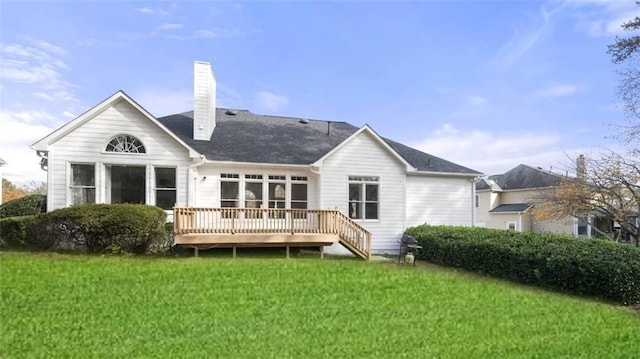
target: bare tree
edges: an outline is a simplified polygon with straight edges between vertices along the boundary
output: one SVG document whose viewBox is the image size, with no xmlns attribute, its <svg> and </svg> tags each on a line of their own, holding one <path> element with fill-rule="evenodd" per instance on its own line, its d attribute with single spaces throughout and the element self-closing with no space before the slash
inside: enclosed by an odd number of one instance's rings
<svg viewBox="0 0 640 359">
<path fill-rule="evenodd" d="M 640 135 L 640 74 L 639 66 L 640 56 L 640 35 L 635 34 L 628 37 L 617 37 L 614 43 L 608 46 L 608 52 L 612 57 L 612 61 L 616 64 L 625 66 L 619 71 L 620 79 L 617 94 L 622 102 L 624 111 L 627 115 L 628 119 L 627 123 L 621 126 L 618 130 L 617 138 L 627 145 L 637 141 Z M 625 31 L 634 32 L 640 30 L 640 17 L 636 16 L 635 18 L 623 24 L 622 27 Z M 631 150 L 637 152 L 636 148 Z M 640 1 L 635 3 L 640 5 Z"/>
<path fill-rule="evenodd" d="M 637 220 L 640 214 L 640 161 L 636 158 L 627 158 L 614 152 L 604 153 L 599 159 L 592 159 L 586 164 L 584 157 L 579 157 L 576 162 L 576 177 L 567 177 L 557 187 L 542 193 L 535 200 L 536 204 L 533 215 L 536 220 L 559 219 L 569 217 L 588 219 L 593 229 L 603 236 L 616 241 L 621 241 L 624 235 L 628 235 L 632 243 L 639 245 L 640 228 Z M 592 219 L 600 217 L 610 220 L 620 225 L 620 230 L 609 232 L 601 230 Z"/>
</svg>

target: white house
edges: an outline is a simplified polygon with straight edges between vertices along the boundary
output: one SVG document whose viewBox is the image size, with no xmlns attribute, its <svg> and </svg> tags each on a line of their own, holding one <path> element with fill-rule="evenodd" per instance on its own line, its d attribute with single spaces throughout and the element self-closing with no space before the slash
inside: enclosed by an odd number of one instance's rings
<svg viewBox="0 0 640 359">
<path fill-rule="evenodd" d="M 398 241 L 406 227 L 424 223 L 470 226 L 474 224 L 474 180 L 480 173 L 380 136 L 368 125 L 359 128 L 347 123 L 274 116 L 257 115 L 246 110 L 216 108 L 216 82 L 209 63 L 196 62 L 194 66 L 194 111 L 156 118 L 123 92 L 119 91 L 86 112 L 30 146 L 42 157 L 42 168 L 48 170 L 48 210 L 84 203 L 143 203 L 160 206 L 169 212 L 175 204 L 186 207 L 293 209 L 307 210 L 336 209 L 370 232 L 372 253 L 398 251 Z"/>
</svg>

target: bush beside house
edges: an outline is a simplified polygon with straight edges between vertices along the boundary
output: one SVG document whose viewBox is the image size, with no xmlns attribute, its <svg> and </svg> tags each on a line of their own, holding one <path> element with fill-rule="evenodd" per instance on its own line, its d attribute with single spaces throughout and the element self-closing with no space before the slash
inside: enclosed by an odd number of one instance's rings
<svg viewBox="0 0 640 359">
<path fill-rule="evenodd" d="M 19 216 L 34 215 L 46 212 L 46 195 L 33 194 L 35 195 L 29 195 L 6 202 L 0 205 L 0 218 L 15 217 Z"/>
<path fill-rule="evenodd" d="M 54 211 L 34 216 L 13 217 L 0 219 L 0 235 L 3 247 L 18 249 L 37 250 L 81 250 L 93 253 L 101 253 L 105 252 L 142 254 L 147 252 L 154 241 L 163 241 L 166 237 L 164 228 L 167 214 L 159 207 L 135 204 L 88 204 L 59 209 Z"/>
<path fill-rule="evenodd" d="M 608 241 L 577 238 L 554 234 L 540 234 L 473 227 L 458 227 L 421 225 L 407 229 L 406 233 L 415 237 L 424 249 L 418 254 L 418 258 L 437 264 L 462 268 L 472 271 L 519 282 L 585 295 L 594 296 L 627 305 L 640 302 L 640 249 Z"/>
</svg>

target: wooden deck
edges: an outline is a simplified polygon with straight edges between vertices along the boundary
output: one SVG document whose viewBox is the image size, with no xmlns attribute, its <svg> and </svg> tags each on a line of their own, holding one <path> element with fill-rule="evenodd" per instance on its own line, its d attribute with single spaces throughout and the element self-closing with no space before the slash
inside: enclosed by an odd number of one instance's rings
<svg viewBox="0 0 640 359">
<path fill-rule="evenodd" d="M 175 244 L 196 249 L 196 255 L 198 249 L 222 247 L 231 247 L 235 257 L 236 247 L 260 247 L 281 246 L 286 248 L 288 257 L 290 247 L 319 247 L 322 256 L 324 246 L 339 243 L 359 257 L 369 260 L 371 253 L 371 233 L 337 210 L 260 209 L 185 207 L 175 206 L 174 211 L 174 220 Z"/>
</svg>

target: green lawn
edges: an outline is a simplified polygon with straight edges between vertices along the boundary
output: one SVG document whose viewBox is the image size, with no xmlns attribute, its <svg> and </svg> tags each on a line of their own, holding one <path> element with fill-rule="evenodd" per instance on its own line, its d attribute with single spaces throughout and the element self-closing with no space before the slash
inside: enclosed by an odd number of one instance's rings
<svg viewBox="0 0 640 359">
<path fill-rule="evenodd" d="M 310 258 L 153 258 L 14 253 L 0 252 L 0 358 L 103 357 L 216 357 L 220 358 L 309 357 L 404 357 L 421 358 L 540 357 L 633 358 L 640 354 L 640 316 L 630 310 L 593 301 L 551 293 L 433 267 L 410 267 L 359 261 Z"/>
</svg>

